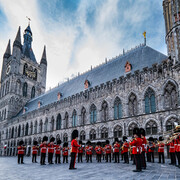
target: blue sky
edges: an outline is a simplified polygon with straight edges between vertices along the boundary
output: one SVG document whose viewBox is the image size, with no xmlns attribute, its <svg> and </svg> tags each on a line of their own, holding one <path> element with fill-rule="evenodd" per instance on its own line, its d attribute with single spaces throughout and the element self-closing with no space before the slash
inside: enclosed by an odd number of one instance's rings
<svg viewBox="0 0 180 180">
<path fill-rule="evenodd" d="M 81 73 L 90 69 L 90 65 L 95 66 L 104 62 L 105 58 L 110 59 L 122 53 L 123 49 L 128 50 L 138 45 L 144 41 L 142 33 L 145 31 L 147 32 L 147 45 L 165 54 L 166 54 L 165 33 L 165 28 L 163 16 L 162 0 L 77 0 L 18 0 L 14 1 L 8 0 L 0 0 L 0 46 L 1 64 L 2 60 L 3 54 L 7 45 L 8 39 L 11 39 L 11 46 L 13 42 L 19 25 L 21 28 L 21 35 L 28 24 L 26 17 L 27 15 L 32 19 L 31 26 L 33 34 L 33 48 L 37 60 L 39 63 L 42 53 L 44 43 L 47 47 L 48 67 L 47 89 L 56 86 L 58 82 L 62 82 L 68 77 L 72 78 L 79 72 Z"/>
</svg>

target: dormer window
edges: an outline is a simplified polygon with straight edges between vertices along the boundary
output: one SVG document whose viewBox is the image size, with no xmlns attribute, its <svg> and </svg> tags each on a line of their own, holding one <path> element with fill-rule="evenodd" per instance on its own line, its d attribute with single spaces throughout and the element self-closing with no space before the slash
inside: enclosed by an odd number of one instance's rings
<svg viewBox="0 0 180 180">
<path fill-rule="evenodd" d="M 132 66 L 127 60 L 125 67 L 125 72 L 130 72 L 132 68 Z"/>
<path fill-rule="evenodd" d="M 89 88 L 90 84 L 90 83 L 86 78 L 84 85 L 85 89 Z"/>
<path fill-rule="evenodd" d="M 61 99 L 62 95 L 62 93 L 58 92 L 57 99 L 58 97 L 58 101 Z"/>
</svg>

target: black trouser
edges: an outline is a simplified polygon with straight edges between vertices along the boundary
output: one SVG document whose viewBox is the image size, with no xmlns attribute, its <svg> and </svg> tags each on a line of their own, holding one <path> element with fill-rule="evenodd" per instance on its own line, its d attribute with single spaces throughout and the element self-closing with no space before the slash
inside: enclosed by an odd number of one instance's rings
<svg viewBox="0 0 180 180">
<path fill-rule="evenodd" d="M 159 163 L 161 163 L 161 156 L 162 158 L 162 162 L 165 163 L 164 154 L 164 152 L 158 152 L 159 158 Z"/>
<path fill-rule="evenodd" d="M 128 152 L 124 152 L 124 162 L 128 164 L 129 164 L 129 161 Z"/>
<path fill-rule="evenodd" d="M 113 153 L 112 158 L 113 161 L 115 157 L 115 153 Z"/>
<path fill-rule="evenodd" d="M 124 158 L 124 153 L 121 153 L 121 160 L 125 159 Z"/>
<path fill-rule="evenodd" d="M 105 154 L 103 154 L 103 161 L 105 158 Z"/>
<path fill-rule="evenodd" d="M 67 164 L 68 162 L 68 154 L 67 156 L 63 156 L 63 163 L 65 163 L 65 160 Z"/>
<path fill-rule="evenodd" d="M 146 168 L 146 162 L 145 155 L 145 151 L 142 151 L 141 156 L 141 166 L 144 168 Z"/>
<path fill-rule="evenodd" d="M 41 153 L 41 158 L 40 163 L 41 165 L 45 164 L 46 153 Z"/>
<path fill-rule="evenodd" d="M 154 152 L 149 152 L 149 158 L 150 162 L 151 162 L 155 163 L 154 162 Z M 152 157 L 152 161 L 151 160 L 151 156 Z"/>
<path fill-rule="evenodd" d="M 109 162 L 111 162 L 111 153 L 107 153 L 109 154 L 106 154 L 106 162 L 108 162 L 108 161 L 108 156 L 110 161 Z"/>
<path fill-rule="evenodd" d="M 22 165 L 23 161 L 24 154 L 18 154 L 18 162 L 20 165 L 20 161 L 21 159 L 21 163 Z"/>
<path fill-rule="evenodd" d="M 119 152 L 114 152 L 115 162 L 117 163 L 118 162 L 119 164 Z"/>
<path fill-rule="evenodd" d="M 48 163 L 51 164 L 53 163 L 53 153 L 48 153 Z"/>
<path fill-rule="evenodd" d="M 178 165 L 180 166 L 180 152 L 177 152 Z"/>
<path fill-rule="evenodd" d="M 87 154 L 86 157 L 87 162 L 89 162 L 89 159 L 92 164 L 92 154 L 90 155 Z"/>
<path fill-rule="evenodd" d="M 60 165 L 61 161 L 61 155 L 59 154 L 55 154 L 55 161 L 56 165 L 58 162 Z"/>
<path fill-rule="evenodd" d="M 77 153 L 71 152 L 71 158 L 70 165 L 69 169 L 74 169 L 75 168 L 76 154 Z"/>
<path fill-rule="evenodd" d="M 151 153 L 147 152 L 147 162 L 150 162 L 150 154 Z"/>
<path fill-rule="evenodd" d="M 82 153 L 78 153 L 78 163 L 81 162 L 82 162 Z"/>
<path fill-rule="evenodd" d="M 32 154 L 32 161 L 33 163 L 37 161 L 36 160 L 37 154 Z"/>
<path fill-rule="evenodd" d="M 97 154 L 97 162 L 101 162 L 101 154 Z"/>
<path fill-rule="evenodd" d="M 141 165 L 141 154 L 135 154 L 134 158 L 135 157 L 136 170 L 142 171 L 140 170 L 142 170 Z"/>
<path fill-rule="evenodd" d="M 176 165 L 176 160 L 175 153 L 171 153 L 170 151 L 171 164 Z"/>
</svg>

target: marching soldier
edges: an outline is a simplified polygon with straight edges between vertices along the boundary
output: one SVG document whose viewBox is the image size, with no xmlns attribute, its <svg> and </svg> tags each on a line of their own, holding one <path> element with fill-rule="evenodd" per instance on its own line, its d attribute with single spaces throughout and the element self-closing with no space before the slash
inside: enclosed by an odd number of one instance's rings
<svg viewBox="0 0 180 180">
<path fill-rule="evenodd" d="M 178 162 L 177 168 L 178 166 L 180 169 L 180 133 L 177 137 L 177 145 L 176 149 Z"/>
<path fill-rule="evenodd" d="M 102 147 L 102 152 L 103 160 L 105 160 L 105 147 Z"/>
<path fill-rule="evenodd" d="M 67 164 L 68 162 L 68 149 L 69 151 L 68 143 L 66 141 L 63 145 L 63 163 L 65 163 L 65 160 Z"/>
<path fill-rule="evenodd" d="M 82 162 L 83 149 L 82 145 L 82 141 L 79 141 L 79 145 L 80 145 L 82 146 L 78 147 L 78 163 L 81 161 Z"/>
<path fill-rule="evenodd" d="M 95 149 L 97 156 L 97 162 L 101 162 L 101 158 L 102 152 L 101 142 L 97 142 L 97 145 Z"/>
<path fill-rule="evenodd" d="M 175 153 L 174 140 L 173 140 L 165 145 L 170 146 L 169 150 L 171 161 L 172 162 L 168 164 L 172 165 L 176 165 L 176 160 Z"/>
<path fill-rule="evenodd" d="M 106 162 L 108 162 L 108 156 L 109 158 L 109 162 L 111 162 L 111 151 L 112 149 L 110 143 L 109 145 L 109 140 L 106 140 L 105 150 L 106 156 Z"/>
<path fill-rule="evenodd" d="M 141 165 L 143 169 L 146 169 L 146 161 L 145 156 L 147 144 L 147 141 L 145 137 L 145 130 L 142 128 L 140 128 L 141 137 L 142 141 L 142 149 L 141 158 L 142 162 Z"/>
<path fill-rule="evenodd" d="M 123 136 L 123 142 L 124 142 L 122 147 L 124 158 L 124 163 L 125 163 L 129 164 L 129 160 L 128 153 L 129 145 L 127 141 L 127 137 L 125 136 Z"/>
<path fill-rule="evenodd" d="M 91 142 L 89 141 L 86 143 L 87 145 L 85 149 L 86 153 L 86 162 L 88 163 L 90 159 L 91 164 L 92 162 L 92 155 L 93 147 L 91 146 Z"/>
<path fill-rule="evenodd" d="M 113 163 L 119 163 L 120 161 L 119 162 L 119 157 L 120 145 L 118 141 L 118 138 L 115 138 L 115 143 L 113 149 L 114 147 L 114 152 L 115 162 Z"/>
<path fill-rule="evenodd" d="M 18 149 L 17 147 L 18 151 L 18 163 L 19 165 L 21 161 L 21 164 L 24 164 L 23 160 L 24 154 L 24 152 L 26 148 L 23 144 L 25 143 L 22 141 L 20 141 L 19 144 Z"/>
<path fill-rule="evenodd" d="M 82 146 L 78 144 L 77 141 L 78 135 L 78 131 L 76 130 L 74 130 L 72 134 L 72 138 L 73 140 L 71 142 L 71 160 L 69 169 L 76 169 L 75 166 L 76 158 L 78 147 Z"/>
<path fill-rule="evenodd" d="M 135 139 L 131 142 L 130 143 L 131 146 L 134 146 L 132 154 L 133 153 L 135 156 L 134 156 L 135 158 L 136 168 L 137 169 L 132 171 L 137 172 L 138 172 L 142 171 L 141 162 L 141 155 L 142 141 L 139 128 L 134 128 L 133 130 L 133 134 Z"/>
<path fill-rule="evenodd" d="M 48 160 L 49 164 L 54 164 L 53 161 L 54 148 L 55 148 L 54 142 L 55 138 L 53 136 L 50 140 L 50 143 L 48 145 Z"/>
<path fill-rule="evenodd" d="M 61 144 L 61 140 L 59 140 L 58 139 L 57 144 L 55 147 L 55 161 L 56 165 L 58 162 L 60 165 L 61 161 L 61 149 L 62 149 L 60 145 Z"/>
<path fill-rule="evenodd" d="M 152 159 L 153 164 L 154 162 L 154 152 L 155 148 L 154 139 L 153 137 L 149 137 L 148 141 L 149 141 L 148 149 L 149 157 L 149 162 L 151 162 L 151 157 Z"/>
<path fill-rule="evenodd" d="M 45 162 L 47 148 L 47 144 L 48 138 L 49 137 L 45 136 L 43 138 L 42 144 L 40 145 L 41 151 L 41 157 L 40 164 L 42 165 L 46 165 Z"/>
<path fill-rule="evenodd" d="M 158 146 L 158 150 L 159 162 L 157 163 L 161 163 L 161 156 L 162 158 L 162 162 L 165 163 L 164 154 L 164 148 L 165 144 L 161 141 L 163 141 L 163 137 L 161 137 L 163 136 L 159 137 L 159 142 L 157 146 Z"/>
<path fill-rule="evenodd" d="M 38 148 L 39 150 L 38 142 L 36 141 L 34 141 L 34 144 L 32 148 L 32 163 L 37 163 L 36 158 L 37 158 Z"/>
</svg>

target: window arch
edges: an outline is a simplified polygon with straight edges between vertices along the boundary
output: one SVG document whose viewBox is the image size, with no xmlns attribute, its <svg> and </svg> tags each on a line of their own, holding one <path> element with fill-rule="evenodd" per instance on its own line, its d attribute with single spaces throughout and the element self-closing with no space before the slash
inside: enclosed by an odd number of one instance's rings
<svg viewBox="0 0 180 180">
<path fill-rule="evenodd" d="M 42 118 L 39 123 L 39 133 L 42 133 L 43 125 Z"/>
<path fill-rule="evenodd" d="M 122 137 L 122 127 L 118 125 L 114 128 L 114 138 Z"/>
<path fill-rule="evenodd" d="M 61 116 L 62 115 L 58 114 L 56 122 L 56 130 L 60 130 L 61 128 Z"/>
<path fill-rule="evenodd" d="M 54 117 L 52 115 L 51 122 L 51 131 L 54 131 Z"/>
<path fill-rule="evenodd" d="M 132 116 L 137 115 L 137 98 L 135 94 L 134 93 L 130 93 L 132 94 L 129 96 L 128 108 L 129 112 L 129 116 Z"/>
<path fill-rule="evenodd" d="M 8 129 L 6 129 L 6 139 L 8 139 Z"/>
<path fill-rule="evenodd" d="M 157 123 L 156 122 L 151 120 L 152 121 L 147 122 L 146 127 L 146 135 L 156 135 L 158 130 L 157 127 Z"/>
<path fill-rule="evenodd" d="M 35 121 L 34 130 L 34 134 L 37 134 L 37 121 Z"/>
<path fill-rule="evenodd" d="M 27 97 L 27 90 L 28 86 L 26 82 L 23 84 L 23 96 L 26 97 Z"/>
<path fill-rule="evenodd" d="M 66 132 L 63 136 L 63 142 L 68 142 L 68 134 Z"/>
<path fill-rule="evenodd" d="M 35 87 L 33 85 L 31 92 L 31 98 L 34 98 L 35 96 Z"/>
<path fill-rule="evenodd" d="M 105 100 L 102 104 L 102 121 L 107 121 L 108 119 L 108 105 L 106 101 Z"/>
<path fill-rule="evenodd" d="M 28 135 L 29 125 L 27 122 L 25 129 L 25 136 L 27 136 Z"/>
<path fill-rule="evenodd" d="M 31 131 L 30 133 L 32 136 L 33 132 L 33 122 L 31 122 Z"/>
<path fill-rule="evenodd" d="M 21 135 L 21 125 L 19 125 L 18 130 L 18 137 L 22 136 Z"/>
<path fill-rule="evenodd" d="M 65 117 L 64 121 L 65 119 L 64 128 L 68 128 L 68 118 L 69 116 L 67 112 L 65 113 Z"/>
<path fill-rule="evenodd" d="M 22 126 L 22 136 L 24 136 L 24 123 Z"/>
<path fill-rule="evenodd" d="M 23 70 L 23 74 L 26 75 L 26 70 L 28 67 L 28 66 L 25 62 Z"/>
<path fill-rule="evenodd" d="M 81 125 L 84 125 L 85 124 L 86 116 L 86 109 L 83 107 L 81 111 Z"/>
<path fill-rule="evenodd" d="M 86 139 L 86 135 L 84 130 L 80 132 L 80 139 L 81 141 Z"/>
<path fill-rule="evenodd" d="M 93 103 L 90 108 L 90 122 L 91 124 L 96 123 L 97 119 L 97 110 L 95 105 Z"/>
<path fill-rule="evenodd" d="M 138 127 L 136 123 L 132 123 L 132 125 L 131 123 L 128 129 L 129 135 L 129 136 L 133 136 L 133 129 L 137 127 Z"/>
<path fill-rule="evenodd" d="M 179 125 L 180 121 L 176 118 L 173 117 L 171 118 L 170 119 L 166 121 L 166 131 L 169 131 L 174 129 L 175 128 L 174 123 L 175 122 L 177 122 Z"/>
<path fill-rule="evenodd" d="M 16 125 L 15 132 L 15 138 L 17 138 L 17 134 L 18 130 L 17 131 L 17 127 Z"/>
<path fill-rule="evenodd" d="M 14 127 L 12 127 L 11 138 L 14 138 Z"/>
<path fill-rule="evenodd" d="M 114 103 L 114 119 L 118 119 L 122 118 L 122 106 L 121 101 L 119 97 L 116 97 Z"/>
<path fill-rule="evenodd" d="M 77 125 L 77 114 L 76 110 L 74 110 L 72 116 L 72 127 L 76 127 Z"/>
<path fill-rule="evenodd" d="M 58 133 L 56 136 L 56 143 L 59 139 L 60 141 L 60 135 Z"/>
<path fill-rule="evenodd" d="M 174 83 L 170 82 L 169 81 L 165 87 L 164 92 L 164 104 L 165 108 L 176 108 L 178 105 L 178 96 L 177 89 Z"/>
<path fill-rule="evenodd" d="M 4 121 L 6 118 L 6 108 L 4 111 Z"/>
<path fill-rule="evenodd" d="M 95 140 L 96 138 L 96 132 L 93 128 L 90 132 L 90 137 L 89 135 L 90 139 L 91 140 Z"/>
<path fill-rule="evenodd" d="M 101 131 L 101 138 L 104 139 L 108 138 L 108 130 L 105 126 Z"/>
<path fill-rule="evenodd" d="M 155 92 L 150 88 L 148 88 L 145 94 L 145 113 L 147 114 L 156 112 L 156 107 L 155 96 Z"/>
<path fill-rule="evenodd" d="M 48 119 L 46 118 L 44 125 L 44 132 L 47 132 L 48 130 Z"/>
</svg>

